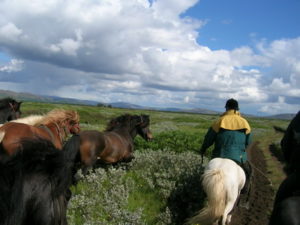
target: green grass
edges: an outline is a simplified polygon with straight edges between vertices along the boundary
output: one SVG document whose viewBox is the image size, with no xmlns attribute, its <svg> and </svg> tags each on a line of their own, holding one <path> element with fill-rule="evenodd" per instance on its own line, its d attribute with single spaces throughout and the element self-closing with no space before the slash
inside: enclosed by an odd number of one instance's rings
<svg viewBox="0 0 300 225">
<path fill-rule="evenodd" d="M 132 212 L 136 211 L 137 210 L 142 206 L 143 206 L 143 211 L 142 220 L 144 220 L 146 224 L 152 224 L 154 225 L 158 223 L 156 216 L 160 214 L 161 211 L 165 205 L 158 192 L 152 189 L 151 188 L 147 183 L 140 175 L 135 172 L 128 172 L 124 177 L 124 179 L 132 179 L 135 183 L 136 188 L 130 191 L 129 194 L 127 209 Z"/>
</svg>

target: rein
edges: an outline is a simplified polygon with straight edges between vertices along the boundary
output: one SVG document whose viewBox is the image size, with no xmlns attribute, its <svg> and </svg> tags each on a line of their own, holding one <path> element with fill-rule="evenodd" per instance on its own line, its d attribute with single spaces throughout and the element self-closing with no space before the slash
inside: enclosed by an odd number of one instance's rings
<svg viewBox="0 0 300 225">
<path fill-rule="evenodd" d="M 42 124 L 38 126 L 40 127 L 38 128 L 41 128 L 45 130 L 50 136 L 51 137 L 51 141 L 54 142 L 54 136 L 52 131 L 46 126 Z"/>
<path fill-rule="evenodd" d="M 54 122 L 55 125 L 59 136 L 60 137 L 61 145 L 63 143 L 63 139 L 60 131 L 60 128 L 57 123 Z"/>
<path fill-rule="evenodd" d="M 54 122 L 55 125 L 57 129 L 60 139 L 61 143 L 63 144 L 64 139 L 62 135 L 61 130 L 57 123 Z M 64 133 L 65 138 L 68 134 L 67 129 L 66 131 L 66 126 L 63 126 L 62 128 L 64 132 Z"/>
<path fill-rule="evenodd" d="M 253 168 L 263 176 L 269 183 L 269 184 L 273 186 L 273 184 L 271 180 L 260 170 L 252 163 L 249 161 L 248 161 L 250 164 L 252 168 Z"/>
<path fill-rule="evenodd" d="M 55 138 L 53 132 L 45 125 L 41 124 L 39 127 L 45 130 L 50 135 L 52 143 L 53 142 L 55 141 Z M 55 125 L 57 131 L 61 144 L 63 144 L 63 138 L 61 133 L 60 128 L 57 123 L 54 122 L 53 124 Z M 67 134 L 67 131 L 65 130 L 65 126 L 64 129 L 65 134 Z"/>
</svg>

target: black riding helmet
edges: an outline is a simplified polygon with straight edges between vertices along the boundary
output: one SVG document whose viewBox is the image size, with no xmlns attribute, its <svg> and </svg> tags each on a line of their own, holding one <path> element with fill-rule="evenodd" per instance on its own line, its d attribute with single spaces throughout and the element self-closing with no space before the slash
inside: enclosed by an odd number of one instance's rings
<svg viewBox="0 0 300 225">
<path fill-rule="evenodd" d="M 226 110 L 234 109 L 232 110 L 239 110 L 238 102 L 234 99 L 232 98 L 228 100 L 227 101 L 225 106 Z"/>
</svg>

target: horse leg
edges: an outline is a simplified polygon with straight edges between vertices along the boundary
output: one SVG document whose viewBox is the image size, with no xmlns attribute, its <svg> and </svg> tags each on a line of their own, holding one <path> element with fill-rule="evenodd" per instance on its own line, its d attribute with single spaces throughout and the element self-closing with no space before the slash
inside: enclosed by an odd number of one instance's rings
<svg viewBox="0 0 300 225">
<path fill-rule="evenodd" d="M 96 163 L 97 159 L 96 155 L 94 154 L 95 152 L 95 145 L 89 142 L 85 142 L 85 143 L 81 145 L 80 150 L 80 154 L 82 165 L 82 171 L 83 175 L 87 175 L 89 170 L 92 168 L 95 163 Z"/>
<path fill-rule="evenodd" d="M 231 216 L 230 214 L 234 206 L 235 202 L 236 201 L 229 200 L 226 205 L 222 218 L 222 225 L 224 225 L 229 224 L 231 220 Z"/>
<path fill-rule="evenodd" d="M 125 157 L 124 157 L 122 161 L 127 163 L 131 162 L 134 158 L 135 159 L 134 155 L 131 153 L 130 153 Z"/>
<path fill-rule="evenodd" d="M 134 159 L 136 158 L 133 156 L 123 159 L 123 162 L 129 163 L 130 162 Z"/>
</svg>

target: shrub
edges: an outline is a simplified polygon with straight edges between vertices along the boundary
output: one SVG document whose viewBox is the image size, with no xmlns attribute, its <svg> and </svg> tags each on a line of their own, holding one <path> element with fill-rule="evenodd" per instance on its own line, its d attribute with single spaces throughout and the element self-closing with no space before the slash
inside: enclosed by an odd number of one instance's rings
<svg viewBox="0 0 300 225">
<path fill-rule="evenodd" d="M 139 150 L 146 149 L 150 149 L 154 151 L 163 150 L 173 151 L 176 152 L 180 153 L 188 151 L 197 152 L 198 152 L 199 149 L 203 141 L 204 135 L 199 132 L 200 133 L 181 131 L 177 130 L 175 131 L 161 132 L 161 133 L 154 135 L 154 140 L 150 142 L 147 142 L 143 140 L 143 139 L 139 137 L 135 138 L 134 145 L 135 145 L 135 149 Z"/>
<path fill-rule="evenodd" d="M 109 166 L 106 168 L 98 168 L 87 176 L 83 177 L 76 187 L 72 188 L 73 194 L 68 207 L 68 218 L 69 224 L 79 225 L 84 224 L 96 225 L 123 224 L 139 225 L 148 224 L 158 225 L 171 224 L 182 224 L 184 220 L 200 208 L 203 201 L 203 197 L 200 182 L 200 178 L 203 168 L 202 168 L 200 156 L 190 152 L 178 154 L 170 151 L 150 151 L 135 152 L 135 158 L 130 164 L 121 164 L 117 167 Z"/>
</svg>

